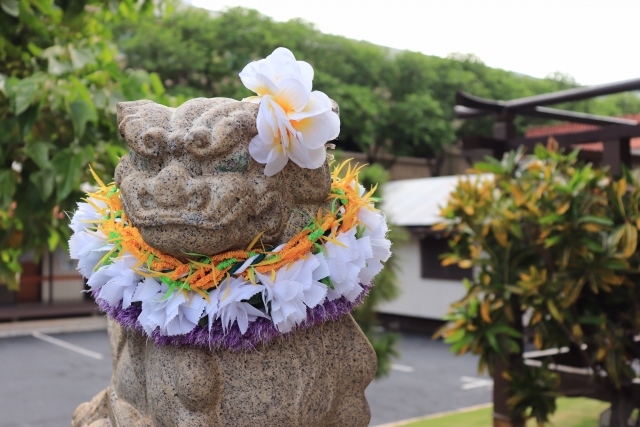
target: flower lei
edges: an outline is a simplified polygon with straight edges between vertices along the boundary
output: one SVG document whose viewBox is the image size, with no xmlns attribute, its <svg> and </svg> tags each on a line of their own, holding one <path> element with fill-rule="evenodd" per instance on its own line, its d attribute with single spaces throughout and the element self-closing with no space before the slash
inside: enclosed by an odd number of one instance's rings
<svg viewBox="0 0 640 427">
<path fill-rule="evenodd" d="M 387 228 L 383 215 L 374 207 L 373 189 L 366 193 L 358 181 L 359 167 L 353 168 L 346 162 L 333 169 L 330 195 L 331 209 L 325 212 L 319 210 L 316 216 L 288 242 L 275 248 L 263 246 L 258 235 L 245 250 L 230 251 L 212 256 L 188 253 L 194 259 L 183 262 L 146 244 L 123 210 L 119 191 L 114 184 L 106 185 L 94 174 L 100 188 L 96 191 L 88 193 L 84 203 L 79 203 L 70 223 L 74 232 L 69 243 L 71 257 L 78 260 L 78 269 L 85 277 L 101 307 L 112 317 L 129 326 L 141 329 L 160 343 L 164 338 L 200 333 L 200 344 L 234 349 L 249 348 L 298 327 L 307 327 L 331 317 L 335 318 L 350 311 L 366 292 L 370 283 L 390 255 L 390 241 L 386 238 Z M 257 324 L 264 328 L 258 331 L 250 329 Z M 225 338 L 234 335 L 236 340 L 232 342 Z"/>
</svg>

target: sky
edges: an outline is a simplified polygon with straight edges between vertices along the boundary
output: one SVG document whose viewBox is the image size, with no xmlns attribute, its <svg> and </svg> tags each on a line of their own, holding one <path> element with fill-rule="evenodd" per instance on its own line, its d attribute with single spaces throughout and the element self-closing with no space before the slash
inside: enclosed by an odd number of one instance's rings
<svg viewBox="0 0 640 427">
<path fill-rule="evenodd" d="M 223 10 L 228 7 L 241 6 L 254 9 L 281 22 L 298 17 L 312 23 L 321 31 L 398 49 L 416 51 L 445 58 L 449 53 L 473 53 L 487 65 L 541 78 L 558 71 L 572 75 L 578 83 L 586 85 L 600 84 L 640 77 L 640 0 L 527 0 L 422 0 L 367 0 L 192 0 L 192 5 L 213 10 Z"/>
</svg>

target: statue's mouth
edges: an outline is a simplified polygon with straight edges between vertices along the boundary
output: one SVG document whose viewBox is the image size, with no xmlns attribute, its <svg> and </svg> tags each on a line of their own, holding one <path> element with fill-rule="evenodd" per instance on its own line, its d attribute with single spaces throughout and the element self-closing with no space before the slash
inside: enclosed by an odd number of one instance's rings
<svg viewBox="0 0 640 427">
<path fill-rule="evenodd" d="M 177 180 L 164 180 L 160 177 L 146 179 L 137 174 L 133 174 L 123 181 L 121 186 L 123 205 L 128 216 L 136 227 L 157 227 L 171 225 L 194 227 L 207 230 L 215 230 L 222 229 L 233 220 L 254 214 L 257 197 L 254 192 L 241 178 L 234 174 L 199 177 L 195 179 Z"/>
</svg>

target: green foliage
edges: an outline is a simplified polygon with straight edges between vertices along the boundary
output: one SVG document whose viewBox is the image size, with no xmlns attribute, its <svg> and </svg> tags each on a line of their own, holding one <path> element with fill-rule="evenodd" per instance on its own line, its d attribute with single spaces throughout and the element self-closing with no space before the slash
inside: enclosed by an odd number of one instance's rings
<svg viewBox="0 0 640 427">
<path fill-rule="evenodd" d="M 498 359 L 510 366 L 513 414 L 535 417 L 542 424 L 554 410 L 559 379 L 542 369 L 512 362 L 508 355 L 521 353 L 522 334 L 518 325 L 524 311 L 530 320 L 525 325 L 538 349 L 568 347 L 575 350 L 593 371 L 593 380 L 603 387 L 613 389 L 628 386 L 636 376 L 630 363 L 639 356 L 633 337 L 640 332 L 640 254 L 637 244 L 640 221 L 640 186 L 631 172 L 616 180 L 608 172 L 577 163 L 577 151 L 564 155 L 554 148 L 555 142 L 551 139 L 549 149 L 538 145 L 533 154 L 525 157 L 523 150 L 507 153 L 501 161 L 490 159 L 475 166 L 477 171 L 487 174 L 461 179 L 442 214 L 449 222 L 442 226 L 454 234 L 450 244 L 452 252 L 444 257 L 443 264 L 457 264 L 463 268 L 474 268 L 475 279 L 468 284 L 467 296 L 452 306 L 445 326 L 439 332 L 452 345 L 451 350 L 460 355 L 468 351 L 480 355 L 480 370 L 493 367 Z"/>
<path fill-rule="evenodd" d="M 67 240 L 69 232 L 64 212 L 74 210 L 75 202 L 81 198 L 80 184 L 88 181 L 87 168 L 91 164 L 99 174 L 111 181 L 119 157 L 128 151 L 118 137 L 115 116 L 115 104 L 120 101 L 147 98 L 168 104 L 172 99 L 163 95 L 164 89 L 157 75 L 129 69 L 123 69 L 119 52 L 112 40 L 110 25 L 119 22 L 132 22 L 154 7 L 152 2 L 89 0 L 54 1 L 50 0 L 3 0 L 0 15 L 0 212 L 0 282 L 17 288 L 20 269 L 17 257 L 34 248 L 38 254 L 47 247 L 52 250 Z"/>
</svg>

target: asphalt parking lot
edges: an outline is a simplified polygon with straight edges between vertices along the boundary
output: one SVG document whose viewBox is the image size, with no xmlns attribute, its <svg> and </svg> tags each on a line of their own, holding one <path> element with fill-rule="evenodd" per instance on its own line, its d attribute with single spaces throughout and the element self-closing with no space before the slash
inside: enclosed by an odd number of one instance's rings
<svg viewBox="0 0 640 427">
<path fill-rule="evenodd" d="M 106 331 L 62 334 L 46 334 L 0 339 L 0 427 L 52 427 L 69 426 L 72 413 L 77 405 L 90 399 L 108 384 L 111 373 L 110 350 Z M 491 383 L 485 378 L 478 378 L 475 357 L 469 356 L 456 358 L 447 351 L 446 345 L 424 336 L 406 334 L 401 336 L 400 347 L 401 357 L 395 361 L 394 369 L 388 377 L 373 382 L 366 391 L 372 414 L 371 427 L 401 420 L 491 402 Z"/>
</svg>

